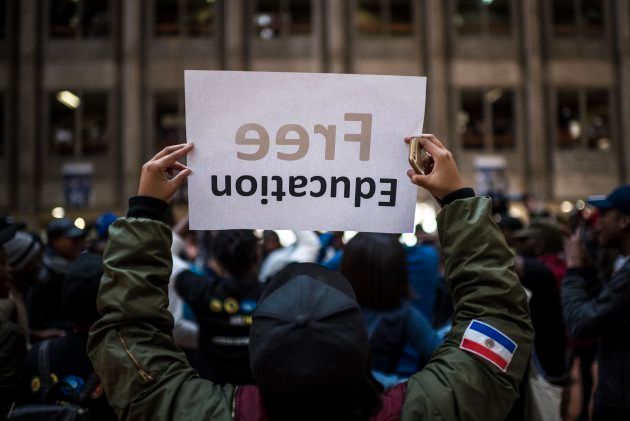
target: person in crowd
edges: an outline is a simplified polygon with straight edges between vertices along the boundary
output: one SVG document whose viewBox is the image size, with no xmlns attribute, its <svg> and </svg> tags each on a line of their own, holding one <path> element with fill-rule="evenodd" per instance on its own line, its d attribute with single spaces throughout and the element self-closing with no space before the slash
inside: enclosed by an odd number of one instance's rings
<svg viewBox="0 0 630 421">
<path fill-rule="evenodd" d="M 343 250 L 345 246 L 344 241 L 344 231 L 330 231 L 328 232 L 320 233 L 319 237 L 320 243 L 320 251 L 318 257 L 317 262 L 324 265 L 329 268 L 337 270 L 339 269 L 341 260 L 343 256 Z"/>
<path fill-rule="evenodd" d="M 166 289 L 171 271 L 170 229 L 161 221 L 169 200 L 192 172 L 177 160 L 192 150 L 193 144 L 168 146 L 143 166 L 138 196 L 131 198 L 127 217 L 114 222 L 110 230 L 110 244 L 105 256 L 105 273 L 99 291 L 98 305 L 103 317 L 92 326 L 87 349 L 113 406 L 121 420 L 207 419 L 220 420 L 241 419 L 301 420 L 434 419 L 503 419 L 514 403 L 530 354 L 533 337 L 525 293 L 512 269 L 513 258 L 491 216 L 489 199 L 475 198 L 472 189 L 465 188 L 451 153 L 433 135 L 423 135 L 421 143 L 436 161 L 431 175 L 424 176 L 409 172 L 410 181 L 429 190 L 443 207 L 437 222 L 446 262 L 446 274 L 455 304 L 454 326 L 427 366 L 408 380 L 384 393 L 370 374 L 368 333 L 352 287 L 342 275 L 316 264 L 302 263 L 290 265 L 268 282 L 254 314 L 250 337 L 250 363 L 255 385 L 237 387 L 217 384 L 198 378 L 172 340 L 172 319 L 167 310 Z M 165 175 L 174 169 L 179 171 L 173 178 Z"/>
<path fill-rule="evenodd" d="M 497 224 L 501 230 L 505 238 L 507 243 L 511 248 L 516 249 L 517 244 L 517 240 L 514 238 L 514 234 L 523 230 L 524 226 L 523 222 L 518 218 L 512 217 L 508 215 L 502 215 L 497 222 Z"/>
<path fill-rule="evenodd" d="M 96 297 L 103 271 L 103 259 L 97 254 L 85 253 L 78 257 L 68 268 L 63 280 L 61 305 L 72 324 L 72 330 L 67 332 L 64 337 L 45 340 L 38 343 L 29 351 L 20 377 L 17 404 L 69 402 L 90 409 L 90 420 L 117 420 L 115 414 L 108 403 L 102 387 L 86 352 L 89 328 L 100 316 L 96 307 Z M 47 361 L 48 367 L 43 366 L 43 361 Z M 44 378 L 47 372 L 50 381 Z M 124 348 L 124 344 L 119 342 L 119 346 Z"/>
<path fill-rule="evenodd" d="M 262 261 L 260 268 L 259 278 L 261 282 L 265 282 L 281 270 L 290 264 L 301 262 L 316 262 L 320 251 L 320 242 L 316 233 L 311 231 L 293 231 L 296 237 L 296 242 L 288 246 L 277 249 L 268 254 L 266 258 Z"/>
<path fill-rule="evenodd" d="M 81 253 L 84 249 L 85 243 L 85 231 L 75 226 L 69 219 L 56 219 L 49 223 L 47 229 L 48 244 L 46 248 L 43 260 L 43 275 L 39 282 L 33 285 L 29 308 L 29 320 L 31 329 L 36 330 L 51 328 L 66 330 L 71 329 L 71 325 L 61 306 L 63 279 L 70 265 Z"/>
<path fill-rule="evenodd" d="M 264 285 L 258 281 L 258 271 L 260 260 L 259 241 L 252 230 L 225 230 L 215 232 L 210 253 L 214 261 L 215 277 L 203 277 L 189 270 L 174 271 L 176 293 L 189 304 L 199 324 L 199 339 L 200 359 L 198 368 L 201 376 L 218 384 L 250 384 L 253 380 L 249 364 L 248 345 L 252 314 L 255 309 Z"/>
<path fill-rule="evenodd" d="M 54 330 L 36 332 L 29 329 L 29 322 L 27 300 L 32 286 L 38 282 L 38 278 L 42 265 L 42 246 L 38 239 L 32 234 L 22 231 L 21 226 L 8 217 L 2 217 L 0 221 L 0 237 L 4 238 L 2 246 L 3 250 L 6 254 L 8 263 L 11 270 L 11 279 L 8 283 L 9 294 L 2 306 L 2 312 L 6 318 L 16 323 L 22 334 L 30 341 L 36 341 L 40 337 L 55 336 L 62 333 Z"/>
<path fill-rule="evenodd" d="M 93 225 L 94 232 L 95 236 L 91 240 L 88 249 L 90 252 L 102 255 L 107 244 L 108 236 L 108 228 L 117 218 L 116 214 L 109 212 L 105 212 L 97 217 Z"/>
<path fill-rule="evenodd" d="M 440 339 L 425 316 L 410 303 L 405 250 L 395 236 L 375 233 L 359 233 L 349 241 L 345 248 L 345 252 L 341 264 L 340 272 L 349 282 L 355 293 L 367 326 L 371 356 L 371 367 L 377 379 L 387 387 L 396 384 L 407 379 L 397 371 L 405 345 L 411 344 L 416 354 L 414 373 L 424 366 L 440 343 Z"/>
<path fill-rule="evenodd" d="M 563 256 L 563 235 L 561 229 L 555 224 L 550 222 L 536 221 L 531 223 L 528 227 L 515 233 L 514 237 L 518 244 L 517 246 L 523 255 L 534 257 L 545 265 L 552 273 L 555 279 L 558 292 L 566 273 L 566 263 Z"/>
<path fill-rule="evenodd" d="M 24 334 L 16 323 L 11 320 L 12 310 L 10 310 L 12 303 L 9 299 L 11 276 L 11 270 L 8 258 L 2 245 L 10 239 L 8 235 L 4 235 L 0 231 L 0 420 L 4 420 L 14 400 L 18 381 L 18 377 L 26 352 L 26 339 Z"/>
<path fill-rule="evenodd" d="M 593 420 L 630 420 L 630 404 L 627 380 L 630 376 L 630 308 L 630 204 L 630 184 L 615 188 L 607 197 L 588 201 L 602 213 L 597 223 L 598 239 L 602 247 L 619 250 L 619 256 L 615 262 L 612 276 L 608 279 L 602 280 L 598 279 L 596 270 L 589 260 L 579 231 L 566 242 L 565 251 L 568 269 L 562 288 L 562 297 L 565 319 L 570 333 L 574 338 L 591 337 L 599 337 L 598 363 L 598 382 L 594 399 Z"/>
<path fill-rule="evenodd" d="M 406 256 L 406 261 L 408 272 L 408 281 L 411 291 L 411 302 L 415 308 L 419 310 L 424 316 L 430 320 L 433 315 L 437 289 L 439 288 L 439 282 L 440 258 L 438 250 L 432 245 L 423 242 L 422 239 L 428 237 L 420 224 L 415 227 L 417 242 L 415 246 L 405 246 Z"/>
<path fill-rule="evenodd" d="M 262 250 L 262 260 L 266 259 L 268 255 L 277 250 L 282 248 L 278 234 L 272 230 L 264 230 L 262 236 L 262 242 L 261 246 Z"/>
<path fill-rule="evenodd" d="M 530 400 L 534 403 L 531 412 L 537 414 L 534 419 L 560 420 L 563 391 L 568 382 L 568 373 L 566 331 L 564 323 L 559 291 L 557 287 L 554 275 L 546 265 L 535 257 L 520 250 L 516 260 L 515 268 L 521 282 L 528 292 L 532 323 L 536 332 L 529 379 Z"/>
</svg>

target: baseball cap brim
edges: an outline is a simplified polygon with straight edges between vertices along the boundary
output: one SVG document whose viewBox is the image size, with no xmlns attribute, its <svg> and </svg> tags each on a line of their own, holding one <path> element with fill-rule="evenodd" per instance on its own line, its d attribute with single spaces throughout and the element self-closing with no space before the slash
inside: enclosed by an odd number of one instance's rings
<svg viewBox="0 0 630 421">
<path fill-rule="evenodd" d="M 606 196 L 601 195 L 603 196 L 593 196 L 588 198 L 587 201 L 588 204 L 598 209 L 603 210 L 610 209 L 614 207 L 614 206 L 606 197 Z"/>
<path fill-rule="evenodd" d="M 85 231 L 77 227 L 72 227 L 65 231 L 62 235 L 63 237 L 72 238 L 79 238 L 84 236 L 85 235 Z"/>
</svg>

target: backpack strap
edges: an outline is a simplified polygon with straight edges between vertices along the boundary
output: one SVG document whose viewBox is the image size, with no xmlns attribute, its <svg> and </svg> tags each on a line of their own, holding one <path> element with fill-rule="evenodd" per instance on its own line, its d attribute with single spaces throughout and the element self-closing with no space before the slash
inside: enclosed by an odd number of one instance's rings
<svg viewBox="0 0 630 421">
<path fill-rule="evenodd" d="M 45 403 L 49 391 L 52 386 L 52 381 L 50 373 L 49 345 L 49 340 L 45 340 L 41 342 L 38 351 L 38 355 L 37 359 L 38 363 L 38 372 L 40 376 L 41 386 L 41 402 Z"/>
</svg>

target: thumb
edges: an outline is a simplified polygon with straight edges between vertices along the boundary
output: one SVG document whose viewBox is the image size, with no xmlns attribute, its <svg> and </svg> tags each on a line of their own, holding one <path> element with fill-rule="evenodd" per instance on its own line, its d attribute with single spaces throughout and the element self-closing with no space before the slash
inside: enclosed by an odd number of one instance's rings
<svg viewBox="0 0 630 421">
<path fill-rule="evenodd" d="M 412 183 L 424 188 L 427 188 L 429 176 L 417 174 L 415 171 L 410 169 L 407 173 Z"/>
<path fill-rule="evenodd" d="M 177 188 L 181 187 L 188 177 L 192 172 L 190 169 L 185 169 L 180 172 L 174 177 L 170 180 L 170 184 L 171 183 Z"/>
</svg>

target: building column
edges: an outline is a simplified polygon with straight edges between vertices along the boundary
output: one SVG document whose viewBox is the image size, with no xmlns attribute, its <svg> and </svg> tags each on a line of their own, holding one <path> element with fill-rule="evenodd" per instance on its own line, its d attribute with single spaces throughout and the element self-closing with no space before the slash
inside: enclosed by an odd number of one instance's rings
<svg viewBox="0 0 630 421">
<path fill-rule="evenodd" d="M 246 70 L 246 42 L 245 38 L 249 30 L 245 27 L 247 18 L 245 14 L 247 5 L 245 0 L 225 0 L 223 5 L 225 22 L 224 29 L 225 51 L 226 56 L 225 60 L 226 70 Z"/>
<path fill-rule="evenodd" d="M 12 140 L 17 150 L 17 203 L 13 205 L 17 215 L 31 226 L 35 226 L 35 214 L 37 210 L 39 194 L 39 173 L 41 153 L 38 149 L 41 123 L 40 118 L 41 108 L 40 104 L 41 68 L 40 32 L 43 26 L 40 21 L 39 2 L 35 0 L 21 0 L 19 11 L 18 75 L 18 117 L 17 138 Z"/>
<path fill-rule="evenodd" d="M 626 184 L 630 183 L 630 28 L 628 24 L 630 21 L 630 3 L 625 0 L 617 0 L 614 5 L 613 15 L 615 20 L 616 35 L 615 44 L 617 59 L 616 67 L 617 69 L 619 121 L 620 121 L 617 140 L 619 147 L 620 182 Z"/>
<path fill-rule="evenodd" d="M 528 192 L 543 200 L 550 200 L 552 193 L 552 179 L 551 166 L 553 148 L 549 145 L 545 131 L 547 126 L 546 121 L 544 87 L 544 76 L 542 42 L 542 13 L 539 2 L 535 0 L 523 0 L 521 12 L 523 19 L 523 43 L 522 47 L 524 80 L 524 138 L 526 155 L 525 176 L 525 185 Z"/>
<path fill-rule="evenodd" d="M 349 7 L 348 2 L 335 0 L 324 0 L 326 3 L 324 9 L 326 13 L 324 19 L 327 27 L 322 29 L 328 32 L 327 40 L 328 44 L 327 52 L 328 54 L 327 67 L 326 71 L 334 73 L 344 73 L 348 71 L 346 67 L 346 57 L 348 45 L 347 46 L 346 32 L 351 23 L 345 20 L 348 16 L 347 9 Z"/>
<path fill-rule="evenodd" d="M 122 182 L 123 187 L 121 200 L 123 207 L 128 197 L 136 195 L 143 158 L 142 151 L 143 140 L 142 119 L 142 51 L 141 47 L 142 39 L 142 13 L 141 2 L 133 1 L 123 1 L 121 13 L 122 20 L 121 29 L 121 108 L 120 119 L 122 138 L 120 143 L 122 160 L 121 169 L 123 173 Z"/>
<path fill-rule="evenodd" d="M 424 69 L 428 78 L 426 106 L 425 110 L 424 133 L 431 132 L 441 139 L 448 139 L 449 148 L 453 149 L 453 139 L 449 139 L 450 125 L 454 123 L 454 117 L 449 114 L 449 70 L 447 60 L 447 29 L 445 25 L 445 8 L 443 0 L 425 0 L 424 20 L 420 24 L 424 26 L 425 42 Z"/>
</svg>

